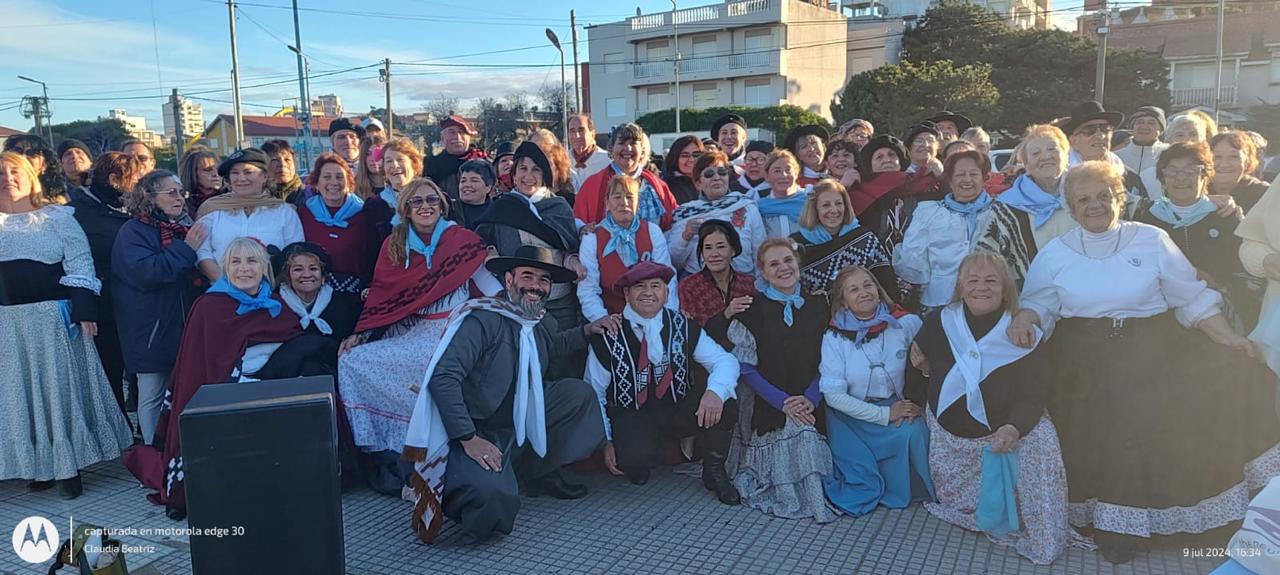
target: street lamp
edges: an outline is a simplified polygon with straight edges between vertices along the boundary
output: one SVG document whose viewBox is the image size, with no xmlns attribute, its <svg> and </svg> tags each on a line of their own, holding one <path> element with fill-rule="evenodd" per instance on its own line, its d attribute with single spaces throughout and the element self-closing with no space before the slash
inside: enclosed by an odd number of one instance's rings
<svg viewBox="0 0 1280 575">
<path fill-rule="evenodd" d="M 562 89 L 562 103 L 561 101 L 563 142 L 566 147 L 569 145 L 569 131 L 567 121 L 567 110 L 568 110 L 566 77 L 565 66 L 565 55 L 558 37 L 551 28 L 546 28 L 545 33 L 552 44 L 558 51 L 560 56 L 560 65 Z"/>
<path fill-rule="evenodd" d="M 47 86 L 44 82 L 21 75 L 17 75 L 19 79 L 41 85 L 43 94 L 42 99 L 42 105 L 36 119 L 38 125 L 44 123 L 47 130 L 48 144 L 53 146 L 53 136 L 51 118 L 51 114 L 48 108 L 48 99 Z M 40 119 L 42 114 L 45 119 Z M 44 120 L 49 120 L 46 123 Z"/>
<path fill-rule="evenodd" d="M 298 56 L 300 103 L 301 110 L 295 109 L 295 116 L 301 124 L 302 130 L 304 166 L 303 170 L 310 170 L 312 163 L 311 145 L 312 141 L 311 116 L 311 106 L 309 96 L 309 58 L 296 46 L 288 44 L 287 48 Z"/>
</svg>

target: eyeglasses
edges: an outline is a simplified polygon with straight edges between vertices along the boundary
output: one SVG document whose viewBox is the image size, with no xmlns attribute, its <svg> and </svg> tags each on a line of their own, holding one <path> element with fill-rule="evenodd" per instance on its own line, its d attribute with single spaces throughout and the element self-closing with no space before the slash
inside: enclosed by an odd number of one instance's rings
<svg viewBox="0 0 1280 575">
<path fill-rule="evenodd" d="M 19 150 L 15 150 L 15 151 L 29 158 L 33 158 L 42 156 L 43 152 L 38 148 L 28 148 L 28 149 L 17 151 Z"/>
<path fill-rule="evenodd" d="M 727 177 L 729 173 L 728 168 L 722 166 L 720 167 L 710 167 L 705 169 L 702 173 L 702 178 L 709 179 L 716 176 Z"/>
<path fill-rule="evenodd" d="M 1076 130 L 1074 133 L 1086 136 L 1093 136 L 1099 133 L 1109 133 L 1113 132 L 1113 127 L 1109 124 L 1096 124 L 1092 125 L 1083 126 Z"/>
<path fill-rule="evenodd" d="M 172 199 L 184 199 L 189 196 L 188 191 L 178 188 L 167 190 L 159 190 L 150 192 L 151 195 L 156 196 L 166 196 Z"/>
<path fill-rule="evenodd" d="M 1181 169 L 1177 169 L 1167 166 L 1163 169 L 1163 174 L 1167 177 L 1173 178 L 1182 177 L 1198 177 L 1205 173 L 1205 167 L 1201 165 L 1195 165 Z"/>
<path fill-rule="evenodd" d="M 702 154 L 702 152 L 698 152 L 694 151 L 696 152 L 680 153 L 677 157 L 682 160 L 691 159 L 695 159 L 699 158 Z"/>
<path fill-rule="evenodd" d="M 408 203 L 411 208 L 416 210 L 425 206 L 439 206 L 441 202 L 440 196 L 436 195 L 429 195 L 425 196 L 417 196 L 411 197 L 408 201 Z"/>
</svg>

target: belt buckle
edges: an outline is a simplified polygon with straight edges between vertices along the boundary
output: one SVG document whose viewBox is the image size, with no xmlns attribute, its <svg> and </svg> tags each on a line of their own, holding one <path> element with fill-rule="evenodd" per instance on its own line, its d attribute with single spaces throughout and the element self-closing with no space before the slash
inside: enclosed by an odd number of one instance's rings
<svg viewBox="0 0 1280 575">
<path fill-rule="evenodd" d="M 1107 339 L 1115 339 L 1124 338 L 1123 329 L 1125 322 L 1125 318 L 1111 318 L 1111 332 L 1107 335 Z"/>
</svg>

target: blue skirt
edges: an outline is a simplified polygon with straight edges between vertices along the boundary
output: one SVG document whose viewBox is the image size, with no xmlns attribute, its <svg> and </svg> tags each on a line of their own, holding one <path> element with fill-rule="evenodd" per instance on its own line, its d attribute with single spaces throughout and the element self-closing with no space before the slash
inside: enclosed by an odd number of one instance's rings
<svg viewBox="0 0 1280 575">
<path fill-rule="evenodd" d="M 892 508 L 904 508 L 914 501 L 933 498 L 934 491 L 928 461 L 929 432 L 925 420 L 921 417 L 910 423 L 882 425 L 853 418 L 827 407 L 827 434 L 834 461 L 834 474 L 823 479 L 826 495 L 835 506 L 855 517 L 868 513 L 880 505 Z M 875 405 L 890 406 L 896 400 L 886 398 Z"/>
</svg>

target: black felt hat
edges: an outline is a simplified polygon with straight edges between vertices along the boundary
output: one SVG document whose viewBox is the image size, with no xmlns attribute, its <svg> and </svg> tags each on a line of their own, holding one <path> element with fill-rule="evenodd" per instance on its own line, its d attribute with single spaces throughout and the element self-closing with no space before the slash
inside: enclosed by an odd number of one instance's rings
<svg viewBox="0 0 1280 575">
<path fill-rule="evenodd" d="M 225 179 L 228 177 L 230 169 L 239 164 L 248 164 L 253 165 L 265 172 L 270 161 L 270 159 L 265 152 L 257 148 L 248 148 L 235 151 L 219 164 L 217 170 L 219 175 Z"/>
<path fill-rule="evenodd" d="M 970 119 L 963 115 L 949 111 L 943 111 L 927 119 L 936 126 L 940 122 L 945 121 L 949 121 L 955 124 L 957 129 L 957 134 L 961 134 L 973 126 L 973 122 Z"/>
<path fill-rule="evenodd" d="M 721 128 L 728 124 L 737 124 L 747 131 L 747 125 L 745 121 L 741 116 L 734 114 L 727 114 L 717 119 L 712 125 L 710 132 L 711 139 L 718 140 L 718 136 Z"/>
<path fill-rule="evenodd" d="M 783 148 L 789 150 L 793 153 L 797 153 L 795 146 L 799 139 L 805 136 L 812 135 L 816 136 L 825 143 L 829 137 L 829 133 L 824 127 L 814 124 L 810 124 L 793 128 L 787 135 L 784 141 Z"/>
<path fill-rule="evenodd" d="M 533 267 L 545 270 L 551 273 L 551 279 L 553 283 L 569 283 L 577 280 L 576 273 L 556 263 L 555 253 L 550 249 L 531 245 L 523 245 L 518 248 L 513 256 L 496 257 L 487 261 L 485 265 L 490 272 L 500 277 L 507 272 L 519 267 Z"/>
<path fill-rule="evenodd" d="M 1065 135 L 1070 136 L 1082 125 L 1092 120 L 1105 120 L 1114 128 L 1119 127 L 1125 118 L 1123 113 L 1112 111 L 1105 111 L 1100 103 L 1096 101 L 1088 101 L 1077 106 L 1072 112 L 1070 116 L 1063 121 L 1061 128 Z"/>
</svg>

